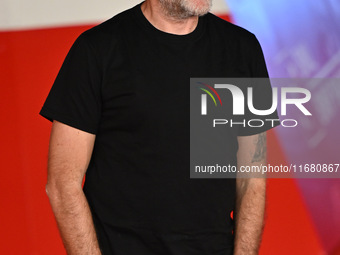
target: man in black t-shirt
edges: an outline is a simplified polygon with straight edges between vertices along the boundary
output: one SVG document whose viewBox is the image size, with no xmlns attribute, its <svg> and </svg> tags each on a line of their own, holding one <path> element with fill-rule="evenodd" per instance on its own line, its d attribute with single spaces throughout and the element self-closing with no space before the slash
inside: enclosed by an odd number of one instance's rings
<svg viewBox="0 0 340 255">
<path fill-rule="evenodd" d="M 209 13 L 211 0 L 147 0 L 140 4 L 81 34 L 71 48 L 48 96 L 40 114 L 53 122 L 49 150 L 47 193 L 66 249 L 69 254 L 164 255 L 237 254 L 257 254 L 260 242 L 265 202 L 265 179 L 190 179 L 189 85 L 191 77 L 267 77 L 268 75 L 260 45 L 254 35 Z M 266 155 L 266 130 L 272 127 L 265 126 L 261 129 L 251 130 L 241 129 L 230 138 L 238 144 L 229 156 L 240 165 L 265 165 Z M 84 188 L 81 183 L 86 172 Z M 276 113 L 267 118 L 277 118 Z M 234 210 L 235 218 L 230 218 Z"/>
</svg>

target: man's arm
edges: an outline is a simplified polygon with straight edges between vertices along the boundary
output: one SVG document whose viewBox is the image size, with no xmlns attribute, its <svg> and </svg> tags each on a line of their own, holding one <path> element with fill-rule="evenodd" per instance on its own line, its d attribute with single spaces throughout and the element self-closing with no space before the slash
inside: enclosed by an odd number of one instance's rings
<svg viewBox="0 0 340 255">
<path fill-rule="evenodd" d="M 266 178 L 237 178 L 236 183 L 236 197 L 235 220 L 235 242 L 234 255 L 253 255 L 258 254 L 260 245 L 264 221 L 265 204 Z M 238 137 L 239 148 L 237 156 L 238 164 L 238 169 L 242 166 L 248 166 L 255 165 L 259 166 L 266 163 L 266 132 L 259 134 L 250 136 Z M 246 177 L 257 177 L 250 175 Z"/>
<path fill-rule="evenodd" d="M 59 229 L 67 254 L 86 255 L 94 255 L 101 254 L 99 247 L 93 222 L 89 206 L 82 189 L 82 181 L 90 160 L 95 140 L 95 135 L 90 134 L 58 122 L 54 121 L 52 127 L 49 150 L 48 169 L 48 175 L 46 189 L 47 194 L 58 225 Z"/>
</svg>

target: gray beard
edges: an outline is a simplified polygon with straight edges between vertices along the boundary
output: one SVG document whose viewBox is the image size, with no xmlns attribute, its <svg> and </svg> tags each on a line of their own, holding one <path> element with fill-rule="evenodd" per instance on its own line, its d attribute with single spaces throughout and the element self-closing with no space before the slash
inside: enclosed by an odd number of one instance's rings
<svg viewBox="0 0 340 255">
<path fill-rule="evenodd" d="M 189 18 L 195 16 L 202 16 L 209 12 L 210 9 L 212 4 L 212 0 L 207 0 L 207 5 L 203 8 L 195 8 L 195 6 L 191 4 L 190 5 L 190 0 L 159 0 L 160 3 L 165 14 L 169 17 L 174 19 L 181 20 Z"/>
</svg>

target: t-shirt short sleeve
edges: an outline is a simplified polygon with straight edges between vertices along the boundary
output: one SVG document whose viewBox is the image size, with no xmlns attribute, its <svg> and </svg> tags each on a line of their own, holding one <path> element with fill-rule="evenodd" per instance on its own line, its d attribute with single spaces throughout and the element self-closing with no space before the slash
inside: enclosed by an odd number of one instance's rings
<svg viewBox="0 0 340 255">
<path fill-rule="evenodd" d="M 96 134 L 99 122 L 101 110 L 101 78 L 95 53 L 93 48 L 83 32 L 77 39 L 72 46 L 66 57 L 46 100 L 40 112 L 41 115 L 51 121 L 56 120 L 65 124 L 92 134 Z"/>
<path fill-rule="evenodd" d="M 250 58 L 249 67 L 251 71 L 251 78 L 247 79 L 246 82 L 247 86 L 243 89 L 244 95 L 248 95 L 244 100 L 245 104 L 244 108 L 246 113 L 238 118 L 239 123 L 244 123 L 244 125 L 238 125 L 238 136 L 246 136 L 258 134 L 266 131 L 281 124 L 280 123 L 276 108 L 274 112 L 264 115 L 260 115 L 249 109 L 249 97 L 252 99 L 251 104 L 256 110 L 267 110 L 271 109 L 273 102 L 273 92 L 266 65 L 262 49 L 259 42 L 256 37 L 252 34 L 252 40 L 250 44 L 249 53 Z M 248 86 L 252 88 L 252 96 L 249 95 Z"/>
</svg>

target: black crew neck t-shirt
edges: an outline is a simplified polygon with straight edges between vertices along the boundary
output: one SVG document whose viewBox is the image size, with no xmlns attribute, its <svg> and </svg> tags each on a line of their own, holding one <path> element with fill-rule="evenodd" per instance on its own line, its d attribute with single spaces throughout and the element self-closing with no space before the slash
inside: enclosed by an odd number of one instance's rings
<svg viewBox="0 0 340 255">
<path fill-rule="evenodd" d="M 268 75 L 261 48 L 255 36 L 249 32 L 217 17 L 210 13 L 200 18 L 194 31 L 186 35 L 176 35 L 163 32 L 152 26 L 144 16 L 140 4 L 81 34 L 70 49 L 42 109 L 40 114 L 50 120 L 56 120 L 76 128 L 96 135 L 93 153 L 86 175 L 84 191 L 91 210 L 101 250 L 105 254 L 125 255 L 132 254 L 183 254 L 187 255 L 202 254 L 231 254 L 233 245 L 233 221 L 229 216 L 235 205 L 235 179 L 190 179 L 189 91 L 190 77 L 267 77 Z M 239 135 L 248 135 L 247 130 L 241 130 Z M 266 125 L 259 133 L 271 128 Z"/>
</svg>

